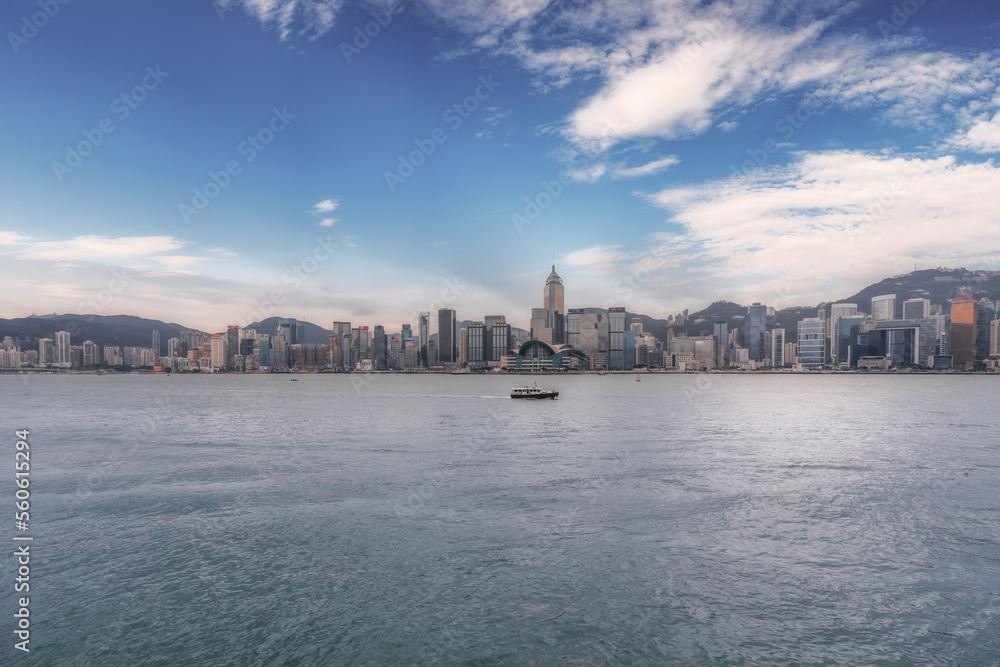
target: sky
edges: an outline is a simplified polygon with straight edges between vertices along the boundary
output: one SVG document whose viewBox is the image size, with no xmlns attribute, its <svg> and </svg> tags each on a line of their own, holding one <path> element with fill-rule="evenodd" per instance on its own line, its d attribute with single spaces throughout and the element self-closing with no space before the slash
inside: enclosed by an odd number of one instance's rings
<svg viewBox="0 0 1000 667">
<path fill-rule="evenodd" d="M 883 278 L 923 267 L 1000 268 L 1000 8 L 993 0 L 763 1 L 416 0 L 366 3 L 343 0 L 11 0 L 0 6 L 0 119 L 0 318 L 52 313 L 130 314 L 216 331 L 278 314 L 330 326 L 334 320 L 395 329 L 421 312 L 453 307 L 461 320 L 500 314 L 525 329 L 553 263 L 564 281 L 567 308 L 620 306 L 658 318 L 721 300 L 801 307 L 841 298 Z"/>
</svg>

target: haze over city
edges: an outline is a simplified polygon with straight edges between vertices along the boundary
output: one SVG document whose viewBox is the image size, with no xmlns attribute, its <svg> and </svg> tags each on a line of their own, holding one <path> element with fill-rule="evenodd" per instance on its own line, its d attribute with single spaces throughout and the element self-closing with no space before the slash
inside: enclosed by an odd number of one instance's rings
<svg viewBox="0 0 1000 667">
<path fill-rule="evenodd" d="M 840 297 L 887 275 L 936 266 L 998 269 L 994 194 L 1000 190 L 1000 92 L 1000 18 L 993 3 L 882 2 L 670 3 L 624 2 L 606 6 L 578 2 L 370 3 L 217 0 L 213 3 L 8 3 L 0 12 L 9 50 L 0 83 L 9 95 L 0 179 L 0 278 L 5 284 L 4 317 L 79 311 L 114 279 L 127 284 L 99 314 L 138 314 L 211 330 L 242 318 L 280 289 L 280 314 L 315 321 L 405 322 L 452 286 L 462 286 L 448 306 L 465 313 L 507 312 L 516 326 L 554 260 L 568 285 L 567 306 L 618 305 L 659 317 L 722 299 L 805 305 Z"/>
</svg>

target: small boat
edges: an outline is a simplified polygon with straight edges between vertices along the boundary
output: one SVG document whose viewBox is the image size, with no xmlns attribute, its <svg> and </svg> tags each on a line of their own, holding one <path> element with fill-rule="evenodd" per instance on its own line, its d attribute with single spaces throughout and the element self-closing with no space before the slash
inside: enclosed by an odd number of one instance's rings
<svg viewBox="0 0 1000 667">
<path fill-rule="evenodd" d="M 635 379 L 636 382 L 641 382 L 641 376 L 637 375 Z"/>
<path fill-rule="evenodd" d="M 299 380 L 295 378 L 291 378 L 293 379 L 290 379 L 290 381 L 297 381 Z"/>
<path fill-rule="evenodd" d="M 511 398 L 546 399 L 554 399 L 560 394 L 554 390 L 548 390 L 541 387 L 537 387 L 537 383 L 532 386 L 515 387 L 511 391 Z"/>
</svg>

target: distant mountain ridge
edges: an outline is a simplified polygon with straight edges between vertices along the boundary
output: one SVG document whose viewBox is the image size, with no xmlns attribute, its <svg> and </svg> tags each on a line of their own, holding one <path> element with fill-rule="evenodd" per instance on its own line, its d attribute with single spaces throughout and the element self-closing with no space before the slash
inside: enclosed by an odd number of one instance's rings
<svg viewBox="0 0 1000 667">
<path fill-rule="evenodd" d="M 946 305 L 951 298 L 961 290 L 969 290 L 976 299 L 985 298 L 1000 300 L 1000 271 L 937 268 L 922 270 L 886 278 L 842 299 L 812 305 L 783 308 L 768 320 L 768 325 L 780 324 L 794 333 L 798 321 L 807 317 L 815 317 L 820 306 L 827 309 L 830 303 L 855 303 L 862 312 L 870 312 L 871 297 L 887 294 L 896 294 L 896 317 L 901 316 L 903 301 L 913 298 L 929 298 L 932 304 Z M 11 336 L 15 338 L 53 337 L 56 331 L 69 330 L 74 346 L 88 339 L 100 345 L 151 347 L 153 329 L 160 332 L 161 353 L 165 352 L 167 339 L 179 336 L 181 331 L 200 331 L 195 328 L 136 316 L 111 315 L 52 314 L 0 320 L 0 336 Z M 725 321 L 731 328 L 741 325 L 748 304 L 740 304 L 728 301 L 717 301 L 694 313 L 690 313 L 684 325 L 670 325 L 676 335 L 711 334 L 716 321 Z M 641 320 L 644 329 L 663 341 L 668 328 L 667 320 L 636 313 L 626 312 L 628 325 L 635 316 Z M 332 330 L 304 321 L 306 344 L 326 344 Z M 272 317 L 246 326 L 261 333 L 274 334 L 280 317 Z M 462 320 L 459 328 L 466 328 L 471 320 Z M 598 312 L 598 308 L 584 308 L 584 312 Z M 387 335 L 399 335 L 399 331 L 386 330 Z M 528 333 L 513 326 L 512 331 Z M 225 325 L 221 325 L 219 331 L 225 331 Z"/>
</svg>

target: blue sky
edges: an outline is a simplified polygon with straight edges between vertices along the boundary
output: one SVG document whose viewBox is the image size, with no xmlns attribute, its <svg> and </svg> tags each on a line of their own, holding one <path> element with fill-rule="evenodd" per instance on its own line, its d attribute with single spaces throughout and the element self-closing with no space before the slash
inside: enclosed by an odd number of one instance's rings
<svg viewBox="0 0 1000 667">
<path fill-rule="evenodd" d="M 684 2 L 533 1 L 360 3 L 337 0 L 211 0 L 174 2 L 20 0 L 4 3 L 0 112 L 0 279 L 4 283 L 3 316 L 72 312 L 139 314 L 213 331 L 274 313 L 329 325 L 334 319 L 395 329 L 421 311 L 448 305 L 464 320 L 499 313 L 525 327 L 553 260 L 566 284 L 567 307 L 614 305 L 660 317 L 721 299 L 801 306 L 841 297 L 887 275 L 936 266 L 1000 269 L 1000 166 L 1000 9 L 994 2 Z"/>
</svg>

